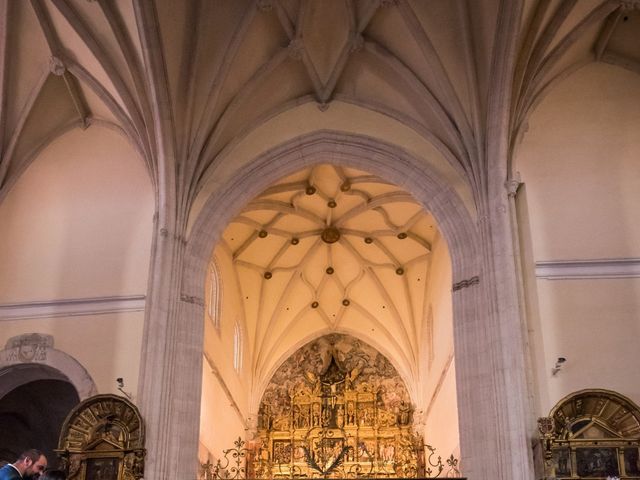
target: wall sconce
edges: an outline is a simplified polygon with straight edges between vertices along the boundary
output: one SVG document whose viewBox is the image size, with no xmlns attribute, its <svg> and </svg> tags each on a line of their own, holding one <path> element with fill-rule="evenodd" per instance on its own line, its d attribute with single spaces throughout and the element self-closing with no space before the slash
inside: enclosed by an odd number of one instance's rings
<svg viewBox="0 0 640 480">
<path fill-rule="evenodd" d="M 560 372 L 563 366 L 567 360 L 565 357 L 558 357 L 554 367 L 552 369 L 552 375 L 555 376 Z"/>
<path fill-rule="evenodd" d="M 129 400 L 133 400 L 133 398 L 132 394 L 125 391 L 124 390 L 124 381 L 122 377 L 118 377 L 117 379 L 116 377 L 117 388 L 120 392 L 126 396 Z"/>
</svg>

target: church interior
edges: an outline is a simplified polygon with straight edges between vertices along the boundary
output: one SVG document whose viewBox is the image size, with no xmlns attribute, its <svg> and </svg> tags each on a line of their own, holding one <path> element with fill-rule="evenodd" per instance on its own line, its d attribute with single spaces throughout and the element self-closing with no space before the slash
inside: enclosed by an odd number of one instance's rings
<svg viewBox="0 0 640 480">
<path fill-rule="evenodd" d="M 472 479 L 640 479 L 640 221 L 640 1 L 623 0 L 0 0 L 0 464 L 13 462 L 24 449 L 38 448 L 72 480 L 462 477 Z"/>
</svg>

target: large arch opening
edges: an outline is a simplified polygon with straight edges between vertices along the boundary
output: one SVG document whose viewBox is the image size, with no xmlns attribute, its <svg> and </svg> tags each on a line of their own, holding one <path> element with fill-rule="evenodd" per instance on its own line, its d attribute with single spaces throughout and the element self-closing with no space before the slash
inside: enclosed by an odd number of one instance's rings
<svg viewBox="0 0 640 480">
<path fill-rule="evenodd" d="M 227 227 L 211 258 L 206 290 L 205 357 L 212 371 L 205 365 L 201 427 L 201 463 L 217 459 L 237 436 L 253 440 L 259 428 L 245 420 L 259 416 L 260 409 L 282 412 L 284 397 L 277 399 L 278 404 L 265 406 L 259 403 L 267 384 L 272 385 L 275 372 L 281 370 L 294 350 L 311 338 L 343 332 L 372 345 L 392 363 L 406 383 L 406 406 L 417 413 L 415 433 L 422 443 L 428 431 L 428 443 L 442 448 L 444 456 L 459 455 L 457 428 L 451 302 L 451 270 L 448 250 L 433 217 L 404 189 L 367 172 L 340 165 L 320 164 L 307 167 L 274 183 L 246 205 Z M 367 416 L 368 427 L 389 426 L 391 411 L 400 407 L 393 404 Z M 236 407 L 230 413 L 220 408 L 220 398 L 228 398 Z M 400 444 L 392 448 L 401 457 Z"/>
<path fill-rule="evenodd" d="M 7 384 L 13 386 L 0 397 L 0 431 L 12 434 L 0 436 L 0 462 L 14 462 L 22 451 L 32 448 L 38 448 L 47 456 L 50 465 L 55 465 L 57 457 L 53 450 L 57 447 L 61 428 L 64 420 L 73 407 L 79 403 L 80 399 L 78 392 L 68 378 L 59 371 L 49 366 L 38 364 L 19 364 L 0 369 L 0 378 Z"/>
<path fill-rule="evenodd" d="M 234 181 L 221 187 L 204 206 L 201 214 L 194 224 L 191 248 L 187 257 L 187 270 L 202 272 L 202 277 L 185 275 L 183 292 L 198 292 L 211 291 L 211 285 L 203 281 L 211 269 L 211 251 L 206 245 L 217 245 L 224 236 L 224 229 L 251 199 L 287 176 L 321 164 L 331 168 L 343 168 L 363 171 L 384 179 L 386 183 L 410 193 L 413 203 L 431 213 L 442 235 L 442 242 L 445 246 L 449 275 L 442 283 L 440 294 L 448 298 L 451 324 L 457 309 L 459 322 L 455 342 L 464 341 L 465 329 L 471 332 L 480 327 L 474 318 L 481 315 L 482 298 L 475 287 L 479 270 L 477 251 L 476 232 L 465 206 L 453 190 L 434 173 L 401 149 L 364 137 L 327 132 L 316 132 L 268 152 L 234 177 Z M 203 399 L 216 382 L 221 393 L 213 402 L 205 400 L 201 406 L 201 425 L 207 425 L 207 409 L 216 404 L 231 403 L 237 418 L 235 428 L 228 428 L 229 415 L 216 424 L 216 430 L 224 435 L 230 431 L 255 429 L 261 388 L 282 361 L 303 344 L 323 334 L 331 332 L 331 327 L 316 327 L 305 335 L 298 331 L 285 331 L 279 336 L 289 342 L 276 341 L 266 356 L 272 359 L 272 364 L 261 366 L 262 380 L 250 376 L 252 384 L 244 389 L 250 393 L 239 403 L 233 392 L 243 390 L 239 374 L 227 383 L 222 372 L 232 370 L 215 361 L 206 350 L 203 373 Z M 417 398 L 421 403 L 421 413 L 428 418 L 429 403 L 441 393 L 458 399 L 458 415 L 454 415 L 456 428 L 451 429 L 452 421 L 438 426 L 456 432 L 453 442 L 465 454 L 465 440 L 457 435 L 457 420 L 468 421 L 469 427 L 479 417 L 470 413 L 471 409 L 480 410 L 482 402 L 471 402 L 468 394 L 459 392 L 472 387 L 464 378 L 470 374 L 477 378 L 490 375 L 485 362 L 481 372 L 473 372 L 479 365 L 472 352 L 481 341 L 476 331 L 473 335 L 475 345 L 462 353 L 462 373 L 456 371 L 452 354 L 443 365 L 444 376 L 432 377 L 431 395 L 426 395 L 425 367 L 418 367 L 420 360 L 413 367 L 402 358 L 407 352 L 395 355 L 394 344 L 401 337 L 391 334 L 384 340 L 368 337 L 367 341 L 389 356 L 408 383 L 414 403 Z M 234 343 L 222 323 L 219 330 L 208 327 L 215 324 L 214 319 L 205 321 L 205 344 L 211 340 L 221 348 L 214 347 L 211 352 L 222 353 Z M 255 277 L 261 282 L 273 279 L 276 272 L 253 267 Z M 206 434 L 200 438 L 201 459 L 216 457 L 206 444 Z M 226 296 L 230 288 L 238 288 L 221 273 L 218 277 Z M 223 301 L 220 311 L 244 312 L 241 303 L 228 307 Z M 307 311 L 318 311 L 320 302 L 305 297 Z M 255 232 L 255 238 L 268 239 L 254 223 L 245 221 Z M 430 334 L 427 329 L 415 332 L 415 338 L 422 342 Z M 225 270 L 225 262 L 221 255 L 214 255 L 218 270 Z M 434 317 L 434 307 L 420 312 L 420 318 Z M 396 264 L 390 271 L 394 276 L 407 278 L 404 271 L 396 272 L 400 267 Z M 357 329 L 344 328 L 341 333 L 358 334 Z M 476 305 L 475 309 L 464 308 L 467 300 Z M 340 312 L 332 311 L 324 317 L 331 319 Z M 206 376 L 211 374 L 216 380 L 207 384 Z M 469 435 L 467 452 L 473 452 Z M 232 351 L 224 354 L 231 363 Z M 233 259 L 233 253 L 227 250 L 227 259 Z M 318 275 L 326 276 L 328 265 Z M 420 359 L 429 363 L 429 353 Z M 233 439 L 225 439 L 227 449 Z M 295 177 L 284 183 L 296 183 Z M 395 240 L 403 241 L 395 231 Z M 453 344 L 451 329 L 448 340 Z M 324 198 L 325 206 L 332 198 Z M 366 246 L 364 234 L 360 240 Z"/>
</svg>

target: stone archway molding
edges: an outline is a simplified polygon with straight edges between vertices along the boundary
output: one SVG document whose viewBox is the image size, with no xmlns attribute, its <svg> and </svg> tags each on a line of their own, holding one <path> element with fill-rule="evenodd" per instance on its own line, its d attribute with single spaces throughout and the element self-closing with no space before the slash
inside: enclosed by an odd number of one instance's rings
<svg viewBox="0 0 640 480">
<path fill-rule="evenodd" d="M 526 425 L 521 415 L 527 396 L 523 361 L 511 362 L 524 356 L 520 321 L 499 318 L 495 305 L 511 300 L 497 297 L 494 267 L 490 259 L 493 237 L 484 234 L 458 194 L 426 161 L 400 147 L 369 136 L 329 130 L 321 130 L 294 138 L 263 152 L 215 185 L 194 222 L 176 271 L 159 280 L 154 289 L 170 291 L 175 303 L 168 312 L 152 304 L 147 312 L 144 343 L 148 345 L 141 360 L 141 381 L 138 393 L 143 414 L 150 426 L 147 447 L 152 476 L 159 478 L 194 477 L 197 472 L 184 469 L 194 463 L 198 442 L 204 321 L 204 298 L 206 274 L 213 248 L 230 220 L 253 198 L 275 181 L 306 167 L 321 163 L 333 163 L 364 170 L 387 180 L 406 190 L 434 216 L 448 245 L 452 263 L 454 336 L 458 406 L 462 462 L 465 475 L 476 478 L 528 478 L 531 461 Z M 180 281 L 174 281 L 172 275 L 180 275 Z M 163 322 L 158 322 L 158 316 L 167 317 Z M 512 239 L 500 238 L 505 244 Z"/>
<path fill-rule="evenodd" d="M 54 348 L 54 337 L 50 335 L 37 333 L 30 333 L 13 337 L 8 340 L 4 349 L 0 351 L 0 373 L 4 379 L 0 384 L 0 398 L 21 385 L 37 380 L 49 379 L 64 380 L 70 382 L 76 390 L 81 401 L 98 393 L 95 383 L 87 371 L 76 359 L 64 352 Z M 6 375 L 12 370 L 18 374 Z"/>
</svg>

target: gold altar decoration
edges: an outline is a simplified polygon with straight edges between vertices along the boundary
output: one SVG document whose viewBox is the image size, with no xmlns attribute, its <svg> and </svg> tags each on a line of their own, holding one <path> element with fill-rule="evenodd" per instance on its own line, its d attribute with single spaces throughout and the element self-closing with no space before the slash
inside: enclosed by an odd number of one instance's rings
<svg viewBox="0 0 640 480">
<path fill-rule="evenodd" d="M 253 457 L 249 465 L 249 477 L 264 478 L 297 477 L 415 477 L 424 472 L 423 442 L 413 431 L 413 411 L 406 388 L 393 366 L 379 352 L 350 336 L 334 334 L 315 341 L 300 350 L 276 372 L 260 406 L 257 433 L 252 443 Z"/>
<path fill-rule="evenodd" d="M 138 480 L 143 477 L 145 452 L 144 445 L 144 423 L 136 406 L 125 398 L 114 395 L 106 394 L 94 396 L 82 402 L 71 411 L 63 425 L 56 452 L 61 460 L 62 468 L 67 474 L 68 480 Z"/>
<path fill-rule="evenodd" d="M 234 447 L 223 451 L 223 456 L 214 463 L 210 461 L 200 464 L 199 480 L 246 480 L 252 478 L 247 475 L 248 471 L 246 467 L 247 462 L 252 463 L 255 451 L 246 447 L 246 442 L 239 438 L 234 442 Z M 456 478 L 460 480 L 467 480 L 459 474 L 458 466 L 459 460 L 452 455 L 443 462 L 442 457 L 437 455 L 434 448 L 429 445 L 424 445 L 429 454 L 423 469 L 418 471 L 420 478 L 437 478 L 444 472 L 446 462 L 448 469 L 446 473 L 446 478 Z M 335 477 L 339 472 L 345 475 L 341 478 L 354 478 L 358 477 L 375 478 L 394 478 L 385 473 L 381 475 L 374 473 L 372 469 L 353 471 L 346 475 L 343 469 L 335 472 L 326 472 L 322 477 Z M 290 479 L 294 476 L 295 469 L 291 472 Z M 283 478 L 282 473 L 275 477 Z"/>
<path fill-rule="evenodd" d="M 640 480 L 640 409 L 627 398 L 615 392 L 597 389 L 579 391 L 564 398 L 552 409 L 549 416 L 538 419 L 538 426 L 543 455 L 545 479 L 612 478 Z"/>
</svg>

